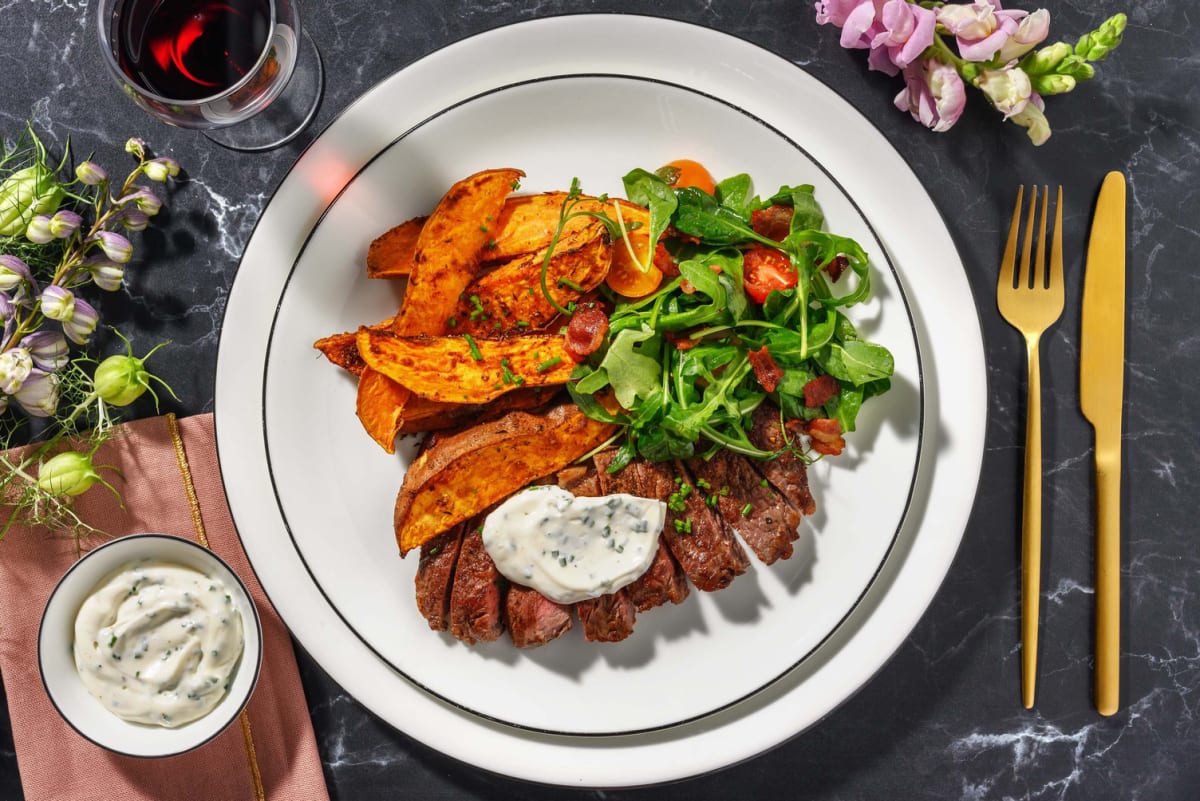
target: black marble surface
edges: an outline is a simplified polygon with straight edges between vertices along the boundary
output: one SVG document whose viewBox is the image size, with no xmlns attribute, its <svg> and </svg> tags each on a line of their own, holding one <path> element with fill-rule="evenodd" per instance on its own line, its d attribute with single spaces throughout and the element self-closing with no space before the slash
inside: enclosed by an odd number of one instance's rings
<svg viewBox="0 0 1200 801">
<path fill-rule="evenodd" d="M 571 791 L 506 780 L 449 759 L 398 732 L 355 703 L 302 652 L 301 669 L 331 795 L 336 799 L 721 799 L 734 798 L 877 799 L 1192 799 L 1200 797 L 1200 567 L 1195 537 L 1199 427 L 1193 396 L 1200 377 L 1200 270 L 1200 56 L 1191 30 L 1200 2 L 1050 2 L 1053 35 L 1072 37 L 1119 10 L 1131 16 L 1125 42 L 1097 80 L 1048 103 L 1055 137 L 1039 149 L 974 97 L 961 123 L 948 134 L 930 134 L 891 107 L 897 81 L 866 70 L 864 54 L 840 49 L 836 30 L 815 24 L 811 2 L 796 0 L 663 0 L 655 4 L 577 0 L 346 0 L 302 3 L 307 28 L 323 52 L 329 82 L 316 126 L 296 144 L 265 155 L 232 154 L 194 133 L 165 127 L 136 110 L 104 72 L 94 37 L 91 4 L 77 0 L 3 0 L 0 4 L 0 132 L 11 138 L 29 118 L 59 146 L 69 134 L 75 147 L 108 164 L 122 164 L 124 139 L 139 134 L 186 167 L 164 215 L 143 238 L 127 290 L 104 301 L 102 312 L 143 350 L 164 338 L 174 342 L 170 357 L 155 365 L 182 400 L 166 406 L 182 414 L 211 411 L 219 324 L 243 246 L 261 209 L 307 142 L 354 98 L 387 75 L 443 45 L 491 28 L 550 14 L 604 11 L 654 13 L 729 32 L 773 51 L 828 83 L 877 125 L 923 179 L 963 255 L 984 329 L 991 400 L 981 487 L 957 560 L 928 612 L 889 664 L 864 689 L 816 727 L 766 754 L 713 775 L 649 790 Z M 1123 680 L 1121 712 L 1108 719 L 1095 714 L 1091 699 L 1092 604 L 1092 432 L 1077 407 L 1080 300 L 1088 221 L 1102 175 L 1113 168 L 1129 176 L 1128 393 L 1124 431 Z M 1040 692 L 1036 710 L 1024 711 L 1019 702 L 1019 509 L 1024 407 L 1023 342 L 994 310 L 994 276 L 1015 188 L 1023 180 L 1065 185 L 1068 308 L 1043 342 L 1045 438 L 1045 553 Z M 0 799 L 22 797 L 7 714 L 0 710 Z"/>
</svg>

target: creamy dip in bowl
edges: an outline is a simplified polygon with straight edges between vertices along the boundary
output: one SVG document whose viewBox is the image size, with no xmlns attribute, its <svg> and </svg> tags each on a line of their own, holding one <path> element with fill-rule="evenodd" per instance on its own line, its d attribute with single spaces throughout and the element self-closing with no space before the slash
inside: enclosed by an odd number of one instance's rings
<svg viewBox="0 0 1200 801">
<path fill-rule="evenodd" d="M 208 742 L 234 721 L 249 699 L 259 675 L 262 655 L 261 626 L 255 606 L 239 577 L 213 552 L 189 540 L 162 534 L 135 534 L 108 542 L 87 553 L 63 576 L 47 603 L 39 633 L 39 661 L 43 682 L 54 707 L 78 733 L 111 751 L 132 756 L 157 757 L 180 754 Z"/>
</svg>

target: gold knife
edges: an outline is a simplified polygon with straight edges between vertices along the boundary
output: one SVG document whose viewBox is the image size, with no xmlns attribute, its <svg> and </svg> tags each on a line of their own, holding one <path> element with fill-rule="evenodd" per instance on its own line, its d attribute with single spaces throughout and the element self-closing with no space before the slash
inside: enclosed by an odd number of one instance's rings
<svg viewBox="0 0 1200 801">
<path fill-rule="evenodd" d="M 1092 223 L 1084 282 L 1080 363 L 1080 397 L 1083 414 L 1093 424 L 1095 439 L 1096 501 L 1095 592 L 1096 616 L 1095 649 L 1095 706 L 1102 716 L 1116 713 L 1119 700 L 1120 612 L 1120 487 L 1125 324 L 1126 183 L 1122 172 L 1110 172 L 1104 179 Z"/>
</svg>

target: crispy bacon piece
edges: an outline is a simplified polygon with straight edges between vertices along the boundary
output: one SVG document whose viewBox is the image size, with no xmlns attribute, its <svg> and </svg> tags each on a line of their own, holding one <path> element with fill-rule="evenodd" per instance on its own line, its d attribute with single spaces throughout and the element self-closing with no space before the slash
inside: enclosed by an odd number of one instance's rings
<svg viewBox="0 0 1200 801">
<path fill-rule="evenodd" d="M 581 359 L 597 351 L 602 345 L 609 328 L 607 315 L 600 309 L 593 306 L 577 308 L 567 327 L 565 348 L 570 354 Z"/>
<path fill-rule="evenodd" d="M 752 211 L 751 216 L 751 225 L 754 231 L 765 237 L 781 242 L 790 232 L 791 221 L 793 214 L 793 209 L 789 206 L 776 204 L 769 207 Z"/>
<path fill-rule="evenodd" d="M 767 392 L 774 392 L 784 374 L 783 369 L 774 361 L 765 344 L 760 350 L 748 352 L 748 356 L 756 378 Z"/>
<path fill-rule="evenodd" d="M 813 450 L 825 455 L 841 455 L 845 446 L 845 442 L 841 434 L 840 424 L 837 420 L 828 418 L 820 418 L 810 421 L 807 425 L 807 432 L 811 438 Z"/>
<path fill-rule="evenodd" d="M 849 266 L 849 261 L 847 257 L 839 254 L 821 267 L 821 269 L 825 270 L 830 277 L 831 281 L 837 282 L 843 273 Z"/>
<path fill-rule="evenodd" d="M 833 376 L 826 374 L 813 379 L 804 385 L 803 390 L 806 406 L 813 408 L 822 406 L 826 403 L 840 391 L 840 386 L 837 380 Z"/>
</svg>

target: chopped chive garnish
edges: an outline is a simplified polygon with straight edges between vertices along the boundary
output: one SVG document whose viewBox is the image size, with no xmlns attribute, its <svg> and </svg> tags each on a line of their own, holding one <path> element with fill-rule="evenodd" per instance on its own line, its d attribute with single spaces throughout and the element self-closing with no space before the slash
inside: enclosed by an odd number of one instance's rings
<svg viewBox="0 0 1200 801">
<path fill-rule="evenodd" d="M 467 342 L 470 354 L 475 361 L 482 361 L 483 357 L 474 339 L 470 334 L 465 333 L 462 335 L 466 342 Z"/>
<path fill-rule="evenodd" d="M 562 356 L 556 356 L 543 362 L 537 366 L 537 372 L 542 373 L 546 372 L 562 362 Z"/>
</svg>

